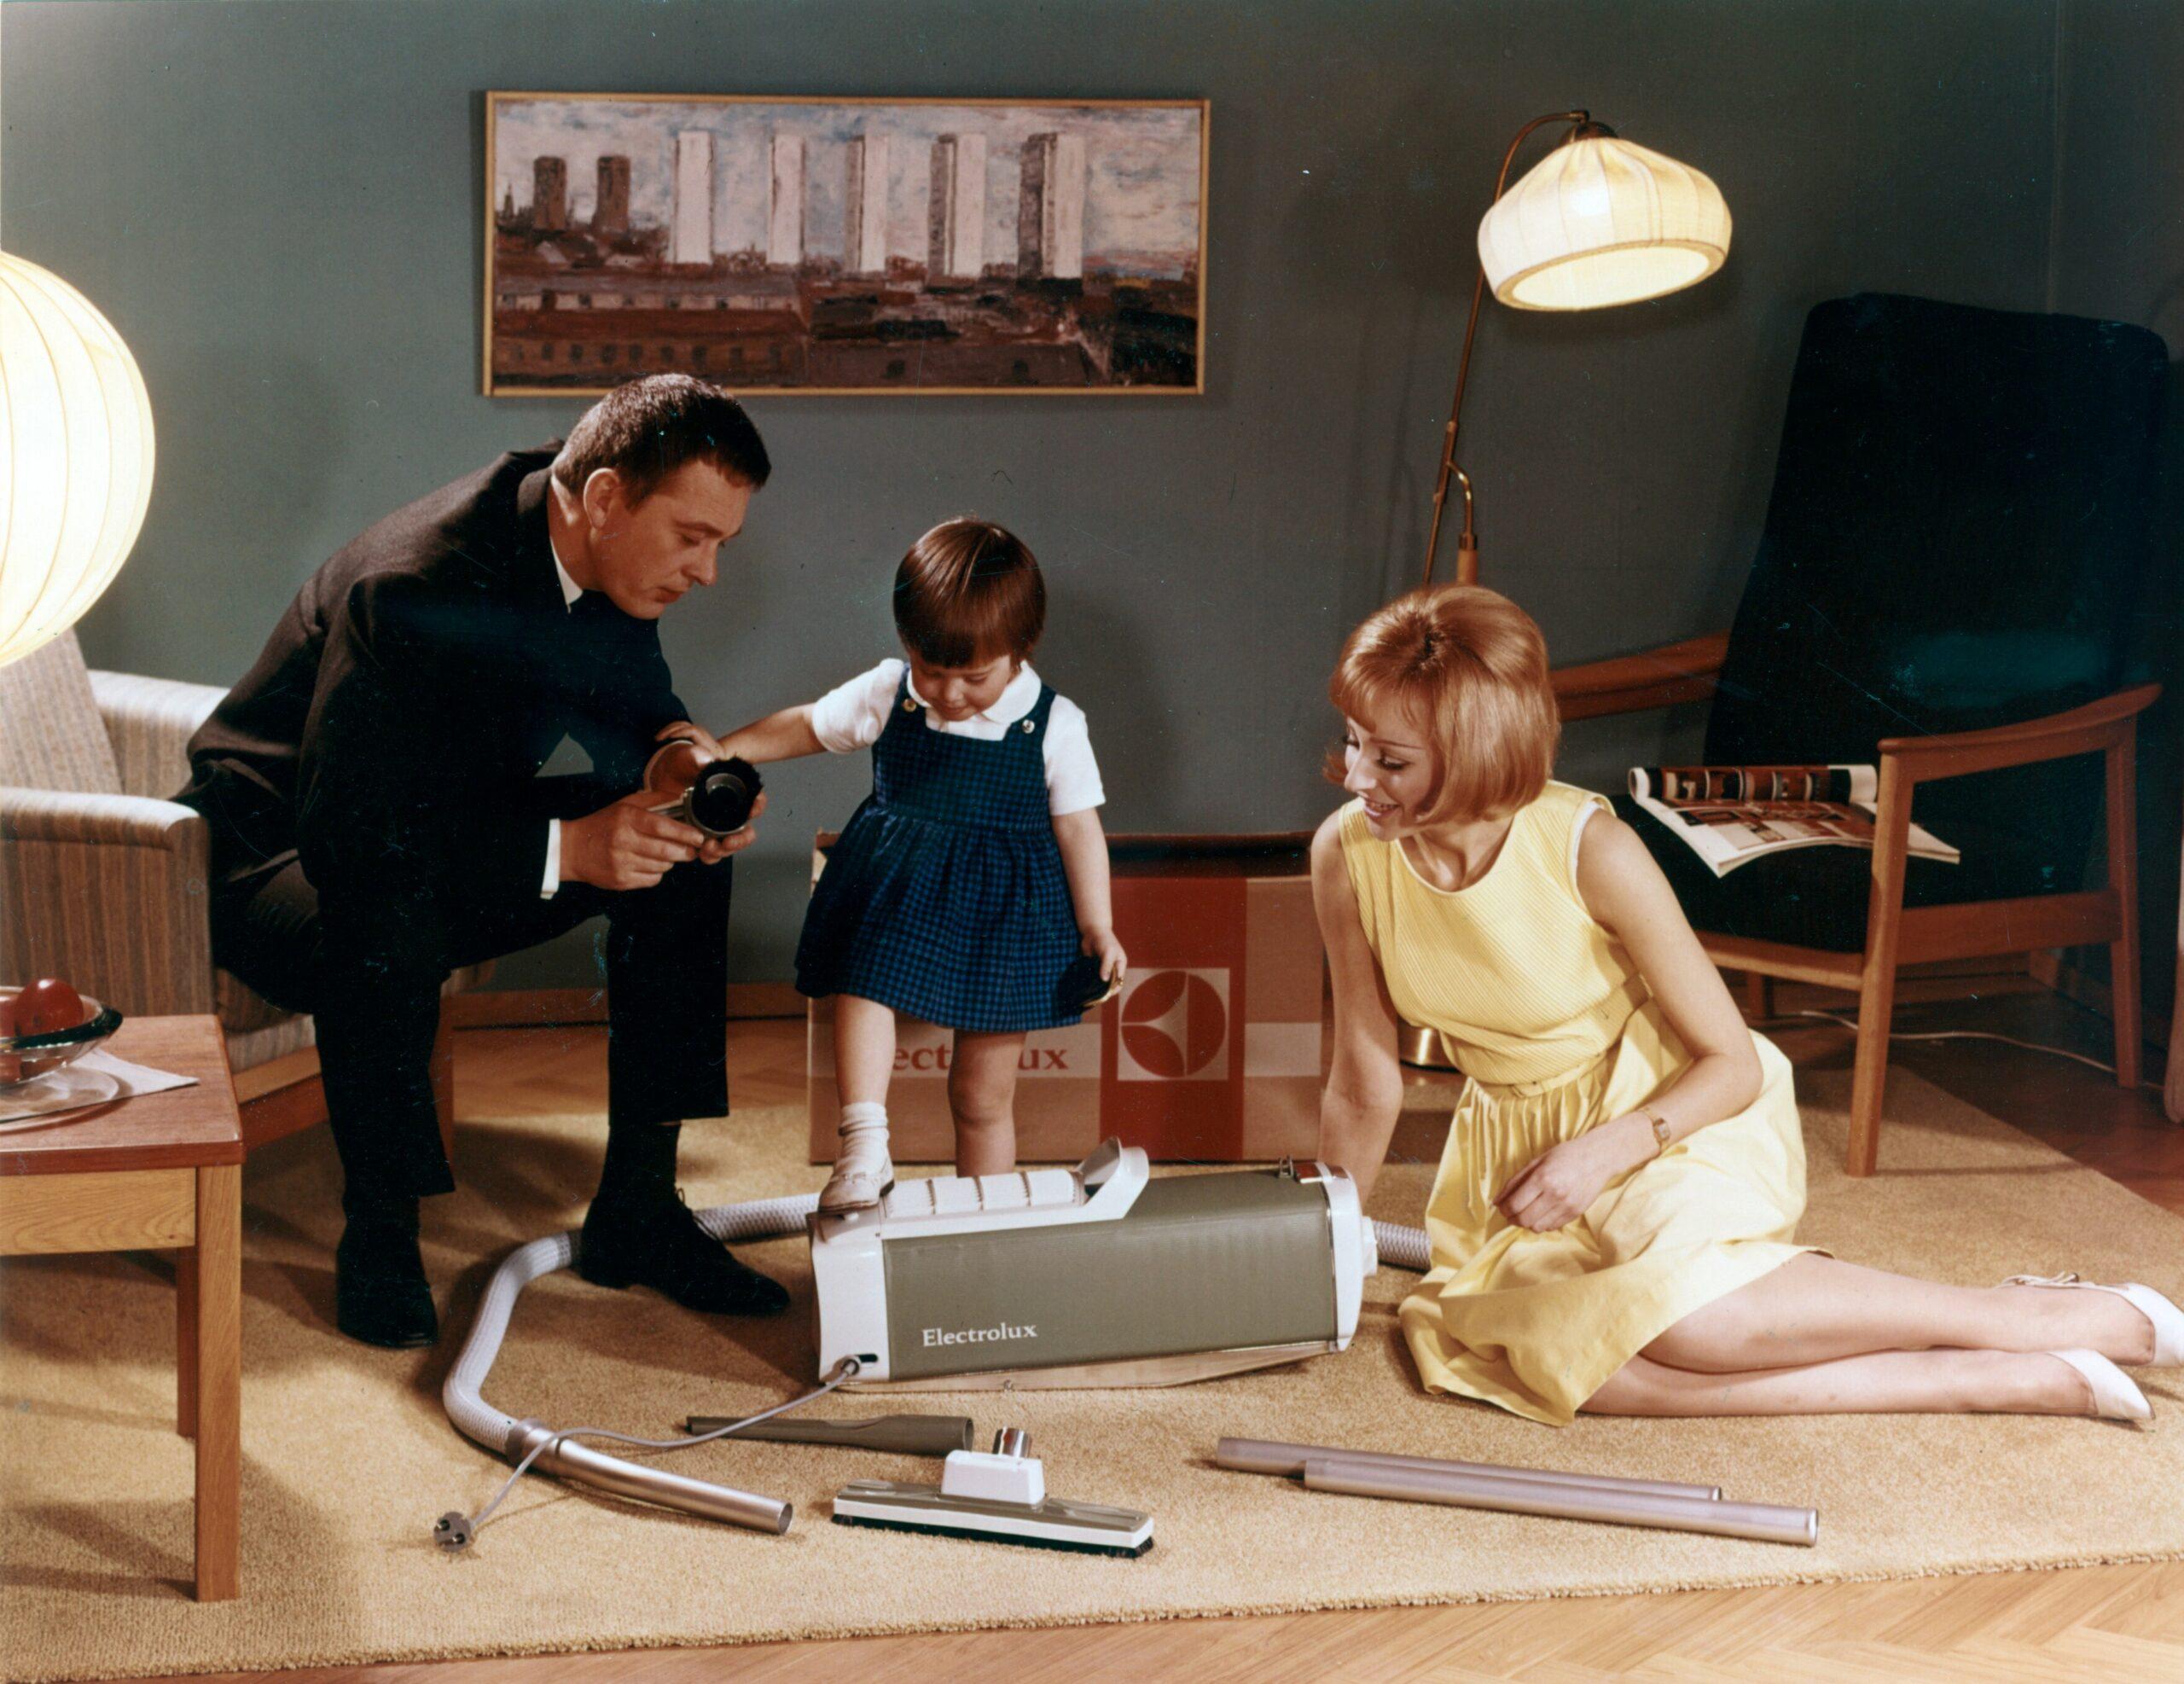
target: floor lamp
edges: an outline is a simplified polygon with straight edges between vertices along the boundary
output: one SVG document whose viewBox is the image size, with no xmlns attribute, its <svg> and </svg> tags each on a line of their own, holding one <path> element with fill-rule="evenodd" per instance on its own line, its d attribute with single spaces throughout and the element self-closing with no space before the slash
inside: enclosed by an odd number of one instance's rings
<svg viewBox="0 0 2184 1684">
<path fill-rule="evenodd" d="M 1573 311 L 1636 302 L 1679 290 L 1713 274 L 1727 258 L 1731 225 L 1728 207 L 1712 180 L 1695 169 L 1621 138 L 1581 108 L 1536 117 L 1519 129 L 1504 155 L 1492 204 L 1478 229 L 1478 266 L 1441 456 L 1422 583 L 1431 584 L 1449 481 L 1457 482 L 1462 499 L 1462 528 L 1458 539 L 1457 581 L 1476 583 L 1478 560 L 1472 482 L 1454 461 L 1460 416 L 1484 295 L 1490 283 L 1496 299 L 1510 308 Z M 1536 130 L 1557 122 L 1572 125 L 1561 142 L 1510 189 L 1507 179 L 1519 147 Z"/>
<path fill-rule="evenodd" d="M 1725 202 L 1711 178 L 1687 165 L 1629 142 L 1579 109 L 1538 116 L 1520 128 L 1505 152 L 1492 203 L 1478 229 L 1478 265 L 1442 450 L 1421 584 L 1431 585 L 1450 479 L 1461 491 L 1462 523 L 1457 543 L 1456 582 L 1476 584 L 1478 563 L 1474 487 L 1455 458 L 1461 413 L 1484 295 L 1490 283 L 1498 301 L 1514 309 L 1574 311 L 1637 302 L 1680 290 L 1716 272 L 1726 259 L 1732 223 Z M 1403 1022 L 1398 1047 L 1403 1062 L 1423 1069 L 1452 1070 L 1435 1031 Z M 1559 122 L 1571 125 L 1560 144 L 1509 189 L 1507 178 L 1519 147 L 1536 130 Z"/>
</svg>

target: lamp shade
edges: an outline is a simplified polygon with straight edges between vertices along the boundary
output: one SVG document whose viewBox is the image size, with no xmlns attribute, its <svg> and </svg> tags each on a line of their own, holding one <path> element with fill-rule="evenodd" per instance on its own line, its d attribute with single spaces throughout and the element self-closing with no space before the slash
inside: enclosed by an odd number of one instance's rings
<svg viewBox="0 0 2184 1684">
<path fill-rule="evenodd" d="M 0 253 L 0 665 L 28 653 L 70 627 L 102 593 L 131 551 L 146 513 L 154 467 L 154 430 L 148 395 L 134 358 L 107 320 L 74 288 L 37 264 Z"/>
<path fill-rule="evenodd" d="M 1479 224 L 1478 247 L 1488 282 L 1496 299 L 1514 308 L 1548 311 L 1582 310 L 1630 303 L 1665 294 L 1704 279 L 1722 266 L 1728 250 L 1731 221 L 1723 197 L 1708 176 L 1686 165 L 1612 135 L 1592 135 L 1560 145 L 1498 199 Z"/>
</svg>

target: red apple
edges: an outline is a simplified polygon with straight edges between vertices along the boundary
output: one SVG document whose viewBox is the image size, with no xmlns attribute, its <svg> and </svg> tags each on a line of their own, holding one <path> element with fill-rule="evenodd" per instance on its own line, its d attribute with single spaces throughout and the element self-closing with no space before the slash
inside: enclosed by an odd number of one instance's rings
<svg viewBox="0 0 2184 1684">
<path fill-rule="evenodd" d="M 15 1002 L 15 1033 L 20 1036 L 44 1035 L 74 1028 L 87 1021 L 90 1014 L 78 992 L 68 982 L 55 978 L 40 978 L 21 990 Z"/>
</svg>

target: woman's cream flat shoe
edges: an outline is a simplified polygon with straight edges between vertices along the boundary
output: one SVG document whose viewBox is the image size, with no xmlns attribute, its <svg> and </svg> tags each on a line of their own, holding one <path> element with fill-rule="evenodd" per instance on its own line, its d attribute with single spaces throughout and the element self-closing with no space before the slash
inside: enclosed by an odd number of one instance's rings
<svg viewBox="0 0 2184 1684">
<path fill-rule="evenodd" d="M 2058 1350 L 2046 1353 L 2068 1364 L 2084 1379 L 2092 1395 L 2095 1415 L 2103 1419 L 2140 1421 L 2152 1418 L 2152 1408 L 2138 1386 L 2110 1360 L 2090 1349 Z"/>
<path fill-rule="evenodd" d="M 2073 1272 L 2053 1277 L 2012 1275 L 2002 1284 L 2044 1287 L 2064 1287 L 2107 1292 L 2123 1297 L 2150 1321 L 2155 1332 L 2155 1350 L 2146 1364 L 2133 1366 L 2168 1367 L 2184 1366 L 2184 1310 L 2161 1293 L 2140 1283 L 2110 1285 L 2084 1281 Z"/>
</svg>

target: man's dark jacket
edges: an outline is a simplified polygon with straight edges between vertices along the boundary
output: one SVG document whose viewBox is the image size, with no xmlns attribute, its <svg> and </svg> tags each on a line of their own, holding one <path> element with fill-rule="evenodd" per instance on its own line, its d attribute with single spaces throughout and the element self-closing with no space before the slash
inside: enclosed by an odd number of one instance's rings
<svg viewBox="0 0 2184 1684">
<path fill-rule="evenodd" d="M 398 963 L 436 967 L 448 961 L 442 909 L 451 895 L 468 913 L 518 916 L 540 897 L 549 816 L 576 817 L 637 787 L 659 726 L 688 716 L 673 693 L 653 623 L 624 616 L 596 592 L 566 606 L 547 535 L 549 448 L 511 455 L 376 522 L 322 566 L 294 596 L 255 664 L 191 740 L 192 781 L 179 797 L 212 822 L 215 882 L 239 880 L 293 848 L 326 910 L 329 936 L 340 926 Z M 541 779 L 536 775 L 566 735 L 593 762 L 590 775 Z"/>
</svg>

